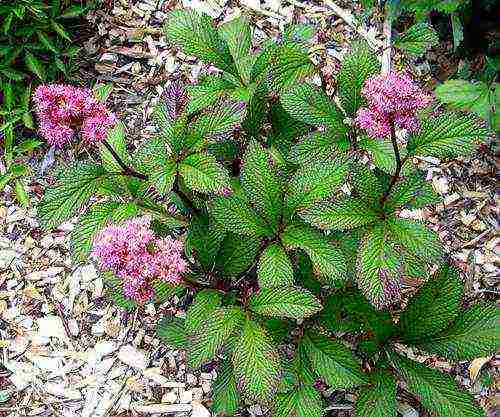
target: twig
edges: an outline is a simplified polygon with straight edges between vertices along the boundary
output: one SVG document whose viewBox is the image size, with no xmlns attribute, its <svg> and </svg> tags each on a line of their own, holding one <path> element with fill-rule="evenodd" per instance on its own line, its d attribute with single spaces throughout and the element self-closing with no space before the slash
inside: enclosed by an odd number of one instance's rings
<svg viewBox="0 0 500 417">
<path fill-rule="evenodd" d="M 386 76 L 391 70 L 392 52 L 392 18 L 387 7 L 386 6 L 386 11 L 383 26 L 383 33 L 384 37 L 383 46 L 382 60 L 381 73 Z"/>
<path fill-rule="evenodd" d="M 112 147 L 106 140 L 103 140 L 103 144 L 113 157 L 123 171 L 123 174 L 128 176 L 132 176 L 142 180 L 148 180 L 148 176 L 144 174 L 138 172 L 134 170 L 124 163 L 122 159 L 120 157 Z"/>
<path fill-rule="evenodd" d="M 325 4 L 338 16 L 347 24 L 356 30 L 358 34 L 364 38 L 368 43 L 373 50 L 378 51 L 381 46 L 381 42 L 372 35 L 370 35 L 369 31 L 362 26 L 350 12 L 340 7 L 331 0 L 325 0 Z"/>
</svg>

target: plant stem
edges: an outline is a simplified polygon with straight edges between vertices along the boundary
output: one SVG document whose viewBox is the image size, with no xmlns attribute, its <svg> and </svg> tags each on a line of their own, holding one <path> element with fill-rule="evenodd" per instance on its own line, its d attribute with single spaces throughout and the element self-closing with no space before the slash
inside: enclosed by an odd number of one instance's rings
<svg viewBox="0 0 500 417">
<path fill-rule="evenodd" d="M 398 180 L 400 175 L 403 163 L 400 156 L 395 130 L 394 121 L 391 117 L 390 126 L 390 135 L 396 161 L 396 169 L 394 174 L 392 177 L 388 187 L 383 195 L 380 200 L 380 204 L 382 205 L 386 202 L 389 195 L 392 189 Z"/>
<path fill-rule="evenodd" d="M 136 177 L 136 178 L 147 181 L 148 180 L 148 176 L 139 172 L 136 171 L 124 163 L 124 162 L 112 147 L 106 140 L 102 140 L 104 141 L 102 142 L 106 148 L 111 154 L 123 171 L 124 175 Z"/>
</svg>

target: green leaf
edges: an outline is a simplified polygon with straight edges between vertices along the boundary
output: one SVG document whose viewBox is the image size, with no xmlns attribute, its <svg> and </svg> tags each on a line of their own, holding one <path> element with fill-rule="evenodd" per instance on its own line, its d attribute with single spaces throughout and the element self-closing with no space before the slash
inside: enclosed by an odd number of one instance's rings
<svg viewBox="0 0 500 417">
<path fill-rule="evenodd" d="M 479 406 L 475 404 L 473 397 L 470 393 L 458 389 L 452 378 L 422 364 L 406 358 L 394 352 L 390 352 L 390 359 L 392 364 L 402 379 L 406 382 L 408 390 L 419 398 L 425 409 L 434 415 L 438 416 L 455 417 L 484 417 L 485 413 Z"/>
<path fill-rule="evenodd" d="M 364 137 L 359 142 L 359 148 L 368 151 L 371 156 L 373 164 L 382 171 L 389 174 L 394 175 L 396 168 L 396 162 L 392 144 L 389 139 L 384 139 Z M 408 162 L 403 163 L 402 171 L 406 175 L 406 171 L 411 164 Z M 406 155 L 406 148 L 400 148 L 400 154 L 403 159 Z"/>
<path fill-rule="evenodd" d="M 47 189 L 38 207 L 38 213 L 41 219 L 42 224 L 45 229 L 49 229 L 55 227 L 75 214 L 99 189 L 109 175 L 102 167 L 89 163 L 81 163 L 75 166 L 61 168 L 57 185 Z"/>
<path fill-rule="evenodd" d="M 114 88 L 113 84 L 109 83 L 107 84 L 98 84 L 94 86 L 93 90 L 92 90 L 94 95 L 100 102 L 105 103 L 109 97 L 112 92 Z"/>
<path fill-rule="evenodd" d="M 185 250 L 188 255 L 196 258 L 206 270 L 210 270 L 215 260 L 217 254 L 225 237 L 225 233 L 220 225 L 215 224 L 214 222 L 200 216 L 195 217 L 197 218 L 192 219 L 189 226 L 185 243 Z"/>
<path fill-rule="evenodd" d="M 293 285 L 293 267 L 290 260 L 282 247 L 277 244 L 270 244 L 262 253 L 260 257 L 257 269 L 257 275 L 260 288 L 268 288 L 285 285 Z"/>
<path fill-rule="evenodd" d="M 491 355 L 498 351 L 500 347 L 500 308 L 493 303 L 481 302 L 460 313 L 457 319 L 450 327 L 439 334 L 433 336 L 429 339 L 418 346 L 427 351 L 450 359 L 456 361 L 471 360 L 475 358 Z"/>
<path fill-rule="evenodd" d="M 228 231 L 239 234 L 261 237 L 270 236 L 274 233 L 270 228 L 258 214 L 255 210 L 251 208 L 247 198 L 240 192 L 236 192 L 228 197 L 217 197 L 209 204 L 210 212 L 218 223 Z"/>
<path fill-rule="evenodd" d="M 177 349 L 185 349 L 188 345 L 186 333 L 184 327 L 184 320 L 177 317 L 163 317 L 158 323 L 156 327 L 156 334 L 161 341 L 167 345 L 173 347 Z"/>
<path fill-rule="evenodd" d="M 261 402 L 266 402 L 272 398 L 276 392 L 282 373 L 279 354 L 273 345 L 269 336 L 261 326 L 251 319 L 247 319 L 245 323 L 239 339 L 236 344 L 232 360 L 235 374 L 237 388 L 248 399 Z"/>
<path fill-rule="evenodd" d="M 241 125 L 246 113 L 246 107 L 245 102 L 226 99 L 220 99 L 190 122 L 190 129 L 202 138 L 206 140 L 213 141 L 221 138 L 220 137 L 230 133 L 237 127 Z"/>
<path fill-rule="evenodd" d="M 53 20 L 51 20 L 51 26 L 56 33 L 67 41 L 71 43 L 72 41 L 72 39 L 71 38 L 62 25 Z"/>
<path fill-rule="evenodd" d="M 318 299 L 309 291 L 299 287 L 287 286 L 281 286 L 283 287 L 263 288 L 250 297 L 248 306 L 255 313 L 273 317 L 278 317 L 294 319 L 298 319 L 310 317 L 320 311 L 322 307 Z"/>
<path fill-rule="evenodd" d="M 195 295 L 194 300 L 186 312 L 186 318 L 184 324 L 185 329 L 187 334 L 191 334 L 199 329 L 205 319 L 211 315 L 217 308 L 221 306 L 222 300 L 221 292 L 214 290 L 202 290 Z"/>
<path fill-rule="evenodd" d="M 290 392 L 277 395 L 275 402 L 274 417 L 321 417 L 324 415 L 322 398 L 319 392 L 311 386 L 302 385 Z"/>
<path fill-rule="evenodd" d="M 379 179 L 372 170 L 369 169 L 367 165 L 356 163 L 351 165 L 351 179 L 354 190 L 360 199 L 370 204 L 375 204 L 379 201 L 383 194 L 383 187 Z"/>
<path fill-rule="evenodd" d="M 204 193 L 221 193 L 225 190 L 230 190 L 230 180 L 227 172 L 217 161 L 213 156 L 206 153 L 195 153 L 188 156 L 181 161 L 179 165 L 179 172 L 188 187 L 193 190 Z"/>
<path fill-rule="evenodd" d="M 341 342 L 337 340 L 329 338 L 321 334 L 316 330 L 307 330 L 302 342 L 313 369 L 332 389 L 349 389 L 362 385 L 367 382 L 366 378 L 357 360 L 349 349 Z"/>
<path fill-rule="evenodd" d="M 355 417 L 396 417 L 397 413 L 397 401 L 396 397 L 397 389 L 397 384 L 395 378 L 389 373 L 384 371 L 380 371 L 369 374 L 371 383 L 370 385 L 361 389 L 356 401 L 355 412 Z"/>
<path fill-rule="evenodd" d="M 463 295 L 463 285 L 459 278 L 458 270 L 446 263 L 441 269 L 422 286 L 419 291 L 409 302 L 407 307 L 400 316 L 399 327 L 404 340 L 409 343 L 420 341 L 432 336 L 446 329 L 459 313 Z"/>
<path fill-rule="evenodd" d="M 24 79 L 26 75 L 23 73 L 12 68 L 4 67 L 6 68 L 0 68 L 0 73 L 9 79 L 13 80 L 14 81 L 20 81 Z"/>
<path fill-rule="evenodd" d="M 217 377 L 214 382 L 212 396 L 212 403 L 211 411 L 217 416 L 233 416 L 239 408 L 240 396 L 236 387 L 236 382 L 233 369 L 229 361 L 223 360 L 218 367 Z"/>
<path fill-rule="evenodd" d="M 464 30 L 460 17 L 457 13 L 452 13 L 451 17 L 450 15 L 452 26 L 453 42 L 454 46 L 454 50 L 456 50 L 464 39 Z"/>
<path fill-rule="evenodd" d="M 487 83 L 479 81 L 474 83 L 464 80 L 454 79 L 456 80 L 448 80 L 436 87 L 435 94 L 439 101 L 450 105 L 457 110 L 467 110 L 473 112 L 482 118 L 490 122 L 493 111 L 494 105 L 497 101 L 498 91 L 500 91 L 499 83 L 494 83 L 489 87 Z"/>
<path fill-rule="evenodd" d="M 218 68 L 235 74 L 234 66 L 226 44 L 220 38 L 213 25 L 212 19 L 206 15 L 201 15 L 192 10 L 183 9 L 185 10 L 175 10 L 171 12 L 164 28 L 166 35 L 171 42 L 181 47 L 186 54 L 196 56 L 207 63 L 212 63 Z"/>
<path fill-rule="evenodd" d="M 125 127 L 122 122 L 118 122 L 115 126 L 108 131 L 107 141 L 120 158 L 127 164 L 129 163 L 130 159 L 126 146 L 125 135 Z M 99 150 L 100 156 L 104 167 L 110 172 L 122 172 L 123 170 L 111 153 L 103 144 L 99 144 Z"/>
<path fill-rule="evenodd" d="M 189 97 L 189 100 L 187 106 L 187 114 L 192 114 L 212 105 L 225 93 L 234 89 L 235 85 L 221 76 L 209 75 L 209 76 L 202 78 L 198 85 L 188 85 L 185 87 Z"/>
<path fill-rule="evenodd" d="M 302 166 L 294 175 L 289 182 L 286 193 L 284 214 L 287 219 L 291 218 L 296 211 L 300 211 L 309 208 L 313 204 L 331 197 L 334 192 L 342 186 L 348 170 L 348 164 L 338 160 L 320 160 Z"/>
<path fill-rule="evenodd" d="M 58 17 L 64 19 L 69 19 L 81 16 L 83 14 L 84 14 L 87 9 L 87 7 L 80 5 L 72 5 L 64 10 L 62 14 Z"/>
<path fill-rule="evenodd" d="M 270 84 L 273 90 L 282 91 L 301 82 L 304 78 L 313 74 L 316 69 L 310 59 L 309 55 L 305 49 L 296 44 L 287 44 L 272 50 L 269 62 L 270 66 L 269 70 L 270 80 Z"/>
<path fill-rule="evenodd" d="M 285 25 L 284 32 L 284 36 L 287 41 L 294 42 L 307 42 L 311 40 L 317 32 L 315 27 L 313 25 L 303 24 L 289 24 Z"/>
<path fill-rule="evenodd" d="M 283 185 L 278 176 L 276 167 L 271 159 L 269 154 L 261 145 L 254 141 L 249 144 L 243 158 L 243 162 L 241 172 L 241 178 L 242 186 L 248 197 L 250 195 L 256 209 L 266 221 L 269 226 L 275 231 L 277 229 L 281 213 Z"/>
<path fill-rule="evenodd" d="M 227 276 L 236 276 L 244 272 L 251 267 L 258 253 L 260 244 L 260 240 L 255 238 L 250 238 L 232 233 L 227 233 L 223 241 L 218 255 L 216 259 L 216 268 Z"/>
<path fill-rule="evenodd" d="M 345 130 L 338 131 L 338 130 L 329 129 L 324 132 L 316 131 L 301 138 L 298 143 L 292 146 L 289 155 L 290 162 L 298 164 L 308 163 L 319 160 L 323 160 L 340 155 L 344 155 L 350 146 L 347 138 L 347 134 Z"/>
<path fill-rule="evenodd" d="M 352 289 L 337 291 L 329 295 L 325 302 L 320 317 L 320 322 L 324 326 L 331 332 L 345 332 L 358 335 L 363 334 L 364 339 L 372 339 L 379 343 L 383 343 L 394 334 L 394 327 L 390 313 L 384 310 L 380 311 L 375 309 L 373 305 L 369 303 L 359 290 L 352 288 Z"/>
<path fill-rule="evenodd" d="M 139 211 L 138 206 L 134 203 L 108 202 L 94 204 L 87 213 L 81 216 L 70 236 L 70 245 L 73 258 L 76 262 L 86 262 L 91 249 L 94 236 L 98 232 L 111 222 L 119 223 L 129 218 L 137 216 Z"/>
<path fill-rule="evenodd" d="M 45 32 L 39 31 L 37 34 L 40 41 L 47 49 L 55 53 L 59 52 L 53 41 L 50 37 L 49 38 Z"/>
<path fill-rule="evenodd" d="M 41 81 L 45 81 L 46 76 L 44 66 L 35 55 L 28 51 L 25 51 L 25 61 L 26 65 L 30 71 L 36 75 Z"/>
<path fill-rule="evenodd" d="M 374 223 L 380 220 L 380 215 L 373 209 L 364 202 L 359 199 L 351 197 L 344 197 L 333 202 L 315 205 L 309 209 L 303 211 L 300 215 L 305 221 L 323 230 L 346 230 Z"/>
<path fill-rule="evenodd" d="M 317 231 L 305 225 L 298 225 L 292 224 L 285 229 L 281 236 L 281 240 L 286 249 L 301 249 L 305 251 L 311 260 L 315 274 L 322 278 L 322 281 L 331 284 L 347 279 L 347 270 L 345 257 L 341 251 L 323 235 Z"/>
<path fill-rule="evenodd" d="M 427 227 L 422 223 L 413 220 L 393 217 L 386 219 L 386 223 L 395 242 L 403 247 L 411 254 L 427 262 L 439 262 L 443 256 L 443 249 L 437 233 Z"/>
<path fill-rule="evenodd" d="M 391 191 L 385 204 L 385 206 L 391 210 L 401 207 L 412 209 L 422 208 L 428 205 L 436 204 L 441 201 L 440 197 L 435 192 L 431 183 L 422 179 L 416 174 L 405 178 L 404 178 L 397 183 Z"/>
<path fill-rule="evenodd" d="M 194 333 L 189 335 L 188 363 L 192 368 L 196 368 L 214 358 L 231 336 L 241 328 L 245 316 L 239 307 L 231 307 L 229 308 L 218 308 L 212 311 L 199 328 Z"/>
<path fill-rule="evenodd" d="M 404 32 L 398 35 L 394 41 L 394 46 L 413 56 L 421 56 L 425 54 L 427 50 L 439 43 L 439 38 L 435 30 L 427 23 L 417 23 L 409 28 Z"/>
<path fill-rule="evenodd" d="M 339 110 L 334 103 L 324 92 L 309 84 L 298 84 L 282 94 L 280 98 L 282 106 L 290 115 L 298 120 L 308 124 L 317 125 L 326 125 L 334 128 L 338 127 L 342 128 L 343 123 L 342 121 L 343 117 Z"/>
<path fill-rule="evenodd" d="M 357 282 L 359 287 L 365 295 L 375 306 L 380 307 L 394 301 L 394 297 L 399 295 L 402 278 L 402 258 L 400 254 L 389 239 L 389 234 L 386 226 L 382 224 L 377 224 L 368 231 L 364 237 L 359 248 L 356 268 L 357 272 Z"/>
<path fill-rule="evenodd" d="M 479 125 L 475 116 L 470 114 L 463 115 L 456 113 L 445 113 L 433 118 L 427 118 L 422 121 L 422 125 L 420 131 L 410 137 L 407 148 L 410 155 L 422 155 L 440 157 L 453 157 L 470 154 L 475 149 L 477 142 L 482 142 L 487 138 L 488 131 Z"/>
<path fill-rule="evenodd" d="M 241 16 L 223 24 L 219 28 L 219 32 L 220 36 L 226 43 L 232 56 L 238 70 L 239 75 L 243 78 L 248 78 L 244 75 L 248 72 L 243 69 L 244 62 L 250 54 L 251 43 L 252 39 L 251 29 L 249 23 L 244 17 Z"/>
<path fill-rule="evenodd" d="M 352 52 L 347 55 L 344 59 L 337 79 L 341 104 L 343 108 L 349 116 L 354 117 L 358 109 L 365 104 L 365 99 L 360 95 L 365 82 L 370 76 L 379 73 L 380 65 L 376 57 L 365 42 L 358 42 L 353 44 Z"/>
<path fill-rule="evenodd" d="M 20 180 L 15 180 L 14 185 L 14 190 L 17 201 L 23 206 L 28 206 L 30 202 L 30 200 L 28 194 L 24 185 Z"/>
</svg>

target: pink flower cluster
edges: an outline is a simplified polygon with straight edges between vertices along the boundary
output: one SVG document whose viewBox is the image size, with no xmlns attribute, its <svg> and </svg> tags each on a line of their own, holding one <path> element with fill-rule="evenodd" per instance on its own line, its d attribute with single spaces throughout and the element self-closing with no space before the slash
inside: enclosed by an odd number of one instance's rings
<svg viewBox="0 0 500 417">
<path fill-rule="evenodd" d="M 390 136 L 391 126 L 391 120 L 393 121 L 396 128 L 406 129 L 412 132 L 417 130 L 419 126 L 418 119 L 416 115 L 417 111 L 426 107 L 432 102 L 433 98 L 418 87 L 410 77 L 406 74 L 398 72 L 393 72 L 386 75 L 379 75 L 370 77 L 365 83 L 362 93 L 368 103 L 368 107 L 364 107 L 358 110 L 356 121 L 359 126 L 367 131 L 371 136 L 381 138 Z"/>
<path fill-rule="evenodd" d="M 82 140 L 87 144 L 94 144 L 106 139 L 108 130 L 116 123 L 116 116 L 108 110 L 105 105 L 97 100 L 90 89 L 76 87 L 68 85 L 53 84 L 39 86 L 35 91 L 33 97 L 40 125 L 39 130 L 41 136 L 45 138 L 49 144 L 61 147 L 71 141 L 76 129 L 81 129 Z"/>
<path fill-rule="evenodd" d="M 92 255 L 97 261 L 101 270 L 111 270 L 115 275 L 123 280 L 125 297 L 142 303 L 154 297 L 154 290 L 152 284 L 153 280 L 160 280 L 169 283 L 179 283 L 182 279 L 181 274 L 186 271 L 186 261 L 182 258 L 183 246 L 180 241 L 170 238 L 157 238 L 151 229 L 149 217 L 145 216 L 127 220 L 118 226 L 108 226 L 95 236 L 92 249 Z"/>
</svg>

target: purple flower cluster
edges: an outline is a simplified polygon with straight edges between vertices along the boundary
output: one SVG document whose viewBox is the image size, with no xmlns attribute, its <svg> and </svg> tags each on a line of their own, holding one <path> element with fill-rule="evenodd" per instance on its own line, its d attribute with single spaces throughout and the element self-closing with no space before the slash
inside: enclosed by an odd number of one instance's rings
<svg viewBox="0 0 500 417">
<path fill-rule="evenodd" d="M 182 258 L 183 246 L 180 241 L 170 238 L 157 238 L 151 229 L 150 224 L 151 219 L 146 216 L 127 220 L 118 226 L 108 226 L 96 235 L 93 242 L 92 256 L 97 260 L 100 270 L 111 270 L 115 275 L 123 280 L 125 297 L 142 303 L 154 297 L 153 281 L 158 280 L 169 283 L 179 283 L 182 279 L 181 274 L 186 271 L 186 261 Z"/>
<path fill-rule="evenodd" d="M 406 129 L 411 132 L 415 131 L 419 128 L 419 123 L 416 114 L 419 110 L 428 106 L 432 101 L 432 96 L 427 94 L 417 86 L 409 76 L 403 73 L 397 72 L 393 72 L 386 75 L 379 75 L 370 77 L 365 83 L 362 93 L 368 103 L 368 107 L 364 107 L 358 110 L 356 121 L 359 126 L 364 129 L 373 137 L 382 138 L 390 136 L 391 128 L 391 122 L 393 122 L 396 128 Z"/>
<path fill-rule="evenodd" d="M 49 144 L 61 147 L 70 142 L 74 135 L 76 129 L 81 129 L 81 136 L 84 143 L 89 144 L 94 144 L 106 139 L 108 130 L 116 123 L 116 116 L 108 110 L 105 105 L 97 100 L 90 89 L 58 84 L 39 86 L 35 91 L 33 97 L 40 125 L 39 130 L 41 136 L 45 138 Z"/>
</svg>

